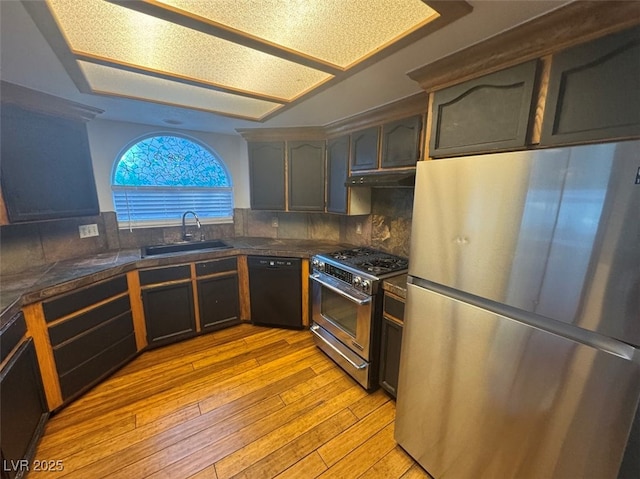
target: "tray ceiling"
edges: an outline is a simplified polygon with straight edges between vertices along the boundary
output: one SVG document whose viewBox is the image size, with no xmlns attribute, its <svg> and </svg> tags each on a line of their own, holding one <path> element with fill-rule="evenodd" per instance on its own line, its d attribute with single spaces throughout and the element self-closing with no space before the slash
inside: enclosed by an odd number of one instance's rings
<svg viewBox="0 0 640 479">
<path fill-rule="evenodd" d="M 48 0 L 23 3 L 81 92 L 136 99 L 256 121 L 264 121 L 299 101 L 339 81 L 471 11 L 465 2 L 430 2 L 438 7 L 438 12 L 423 0 L 139 0 L 125 1 L 83 0 Z"/>
</svg>

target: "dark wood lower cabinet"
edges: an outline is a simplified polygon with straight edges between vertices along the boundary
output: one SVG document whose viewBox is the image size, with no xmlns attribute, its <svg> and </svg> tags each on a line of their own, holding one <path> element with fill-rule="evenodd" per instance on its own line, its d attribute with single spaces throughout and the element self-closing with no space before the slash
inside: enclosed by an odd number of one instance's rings
<svg viewBox="0 0 640 479">
<path fill-rule="evenodd" d="M 43 387 L 32 339 L 28 339 L 21 344 L 16 352 L 9 360 L 0 373 L 0 429 L 2 465 L 2 479 L 13 479 L 23 477 L 27 472 L 29 462 L 33 457 L 37 443 L 43 432 L 48 413 Z"/>
<path fill-rule="evenodd" d="M 65 401 L 92 386 L 101 379 L 125 363 L 136 355 L 137 351 L 131 311 L 127 311 L 119 316 L 108 320 L 98 326 L 59 345 L 54 347 L 54 356 L 58 372 L 62 396 Z"/>
<path fill-rule="evenodd" d="M 198 280 L 197 284 L 200 319 L 200 325 L 203 332 L 216 330 L 236 324 L 240 323 L 239 295 L 237 274 L 234 273 L 227 276 L 202 279 Z"/>
<path fill-rule="evenodd" d="M 382 323 L 381 346 L 380 371 L 380 386 L 395 398 L 397 393 L 402 336 L 403 326 L 399 323 L 384 317 Z"/>
<path fill-rule="evenodd" d="M 61 397 L 65 403 L 82 393 L 134 357 L 137 353 L 133 320 L 126 276 L 119 276 L 43 302 L 43 309 L 48 326 L 48 341 L 51 345 L 60 387 Z"/>
<path fill-rule="evenodd" d="M 191 281 L 183 283 L 166 285 L 143 289 L 142 296 L 147 334 L 148 345 L 152 347 L 166 344 L 190 337 L 196 334 L 193 292 Z"/>
<path fill-rule="evenodd" d="M 404 297 L 399 296 L 385 290 L 383 301 L 383 314 L 380 347 L 380 358 L 379 381 L 381 387 L 395 398 L 397 395 L 403 328 L 405 301 Z"/>
</svg>

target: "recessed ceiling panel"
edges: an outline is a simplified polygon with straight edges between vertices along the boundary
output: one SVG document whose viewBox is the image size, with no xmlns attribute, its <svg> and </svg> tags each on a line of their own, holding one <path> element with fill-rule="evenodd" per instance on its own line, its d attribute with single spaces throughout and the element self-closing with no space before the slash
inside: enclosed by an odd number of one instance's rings
<svg viewBox="0 0 640 479">
<path fill-rule="evenodd" d="M 168 6 L 173 10 L 192 16 L 196 16 L 206 21 L 303 55 L 311 57 L 342 69 L 347 69 L 438 17 L 438 13 L 420 0 L 262 0 L 258 1 L 240 0 L 219 0 L 213 1 L 191 0 L 143 0 L 147 3 Z"/>
<path fill-rule="evenodd" d="M 212 112 L 256 121 L 282 107 L 282 104 L 217 91 L 127 71 L 87 62 L 79 61 L 78 63 L 92 90 L 98 93 L 150 101 L 157 103 Z"/>
<path fill-rule="evenodd" d="M 51 10 L 74 54 L 103 61 L 209 85 L 230 91 L 246 93 L 277 101 L 291 101 L 331 79 L 332 75 L 271 55 L 144 14 L 127 8 L 99 0 L 46 0 Z"/>
</svg>

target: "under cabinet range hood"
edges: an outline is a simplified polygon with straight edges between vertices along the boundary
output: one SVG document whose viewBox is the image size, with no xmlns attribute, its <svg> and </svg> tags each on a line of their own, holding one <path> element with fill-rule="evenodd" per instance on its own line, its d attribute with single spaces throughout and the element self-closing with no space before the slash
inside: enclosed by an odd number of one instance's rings
<svg viewBox="0 0 640 479">
<path fill-rule="evenodd" d="M 413 188 L 415 183 L 415 171 L 403 171 L 405 172 L 386 173 L 362 173 L 348 177 L 345 183 L 345 186 L 350 187 L 367 187 L 390 188 Z"/>
</svg>

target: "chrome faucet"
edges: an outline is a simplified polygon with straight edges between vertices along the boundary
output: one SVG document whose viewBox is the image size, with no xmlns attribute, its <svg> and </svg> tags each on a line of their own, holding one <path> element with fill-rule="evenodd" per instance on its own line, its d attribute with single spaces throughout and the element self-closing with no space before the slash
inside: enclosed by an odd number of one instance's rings
<svg viewBox="0 0 640 479">
<path fill-rule="evenodd" d="M 201 224 L 197 215 L 194 211 L 189 210 L 185 212 L 182 216 L 182 239 L 185 241 L 189 241 L 193 240 L 193 234 L 189 233 L 189 235 L 186 230 L 186 222 L 185 222 L 187 214 L 191 214 L 194 216 L 198 230 L 202 229 L 201 228 Z M 204 235 L 201 231 L 200 236 L 200 240 L 204 240 Z"/>
</svg>

